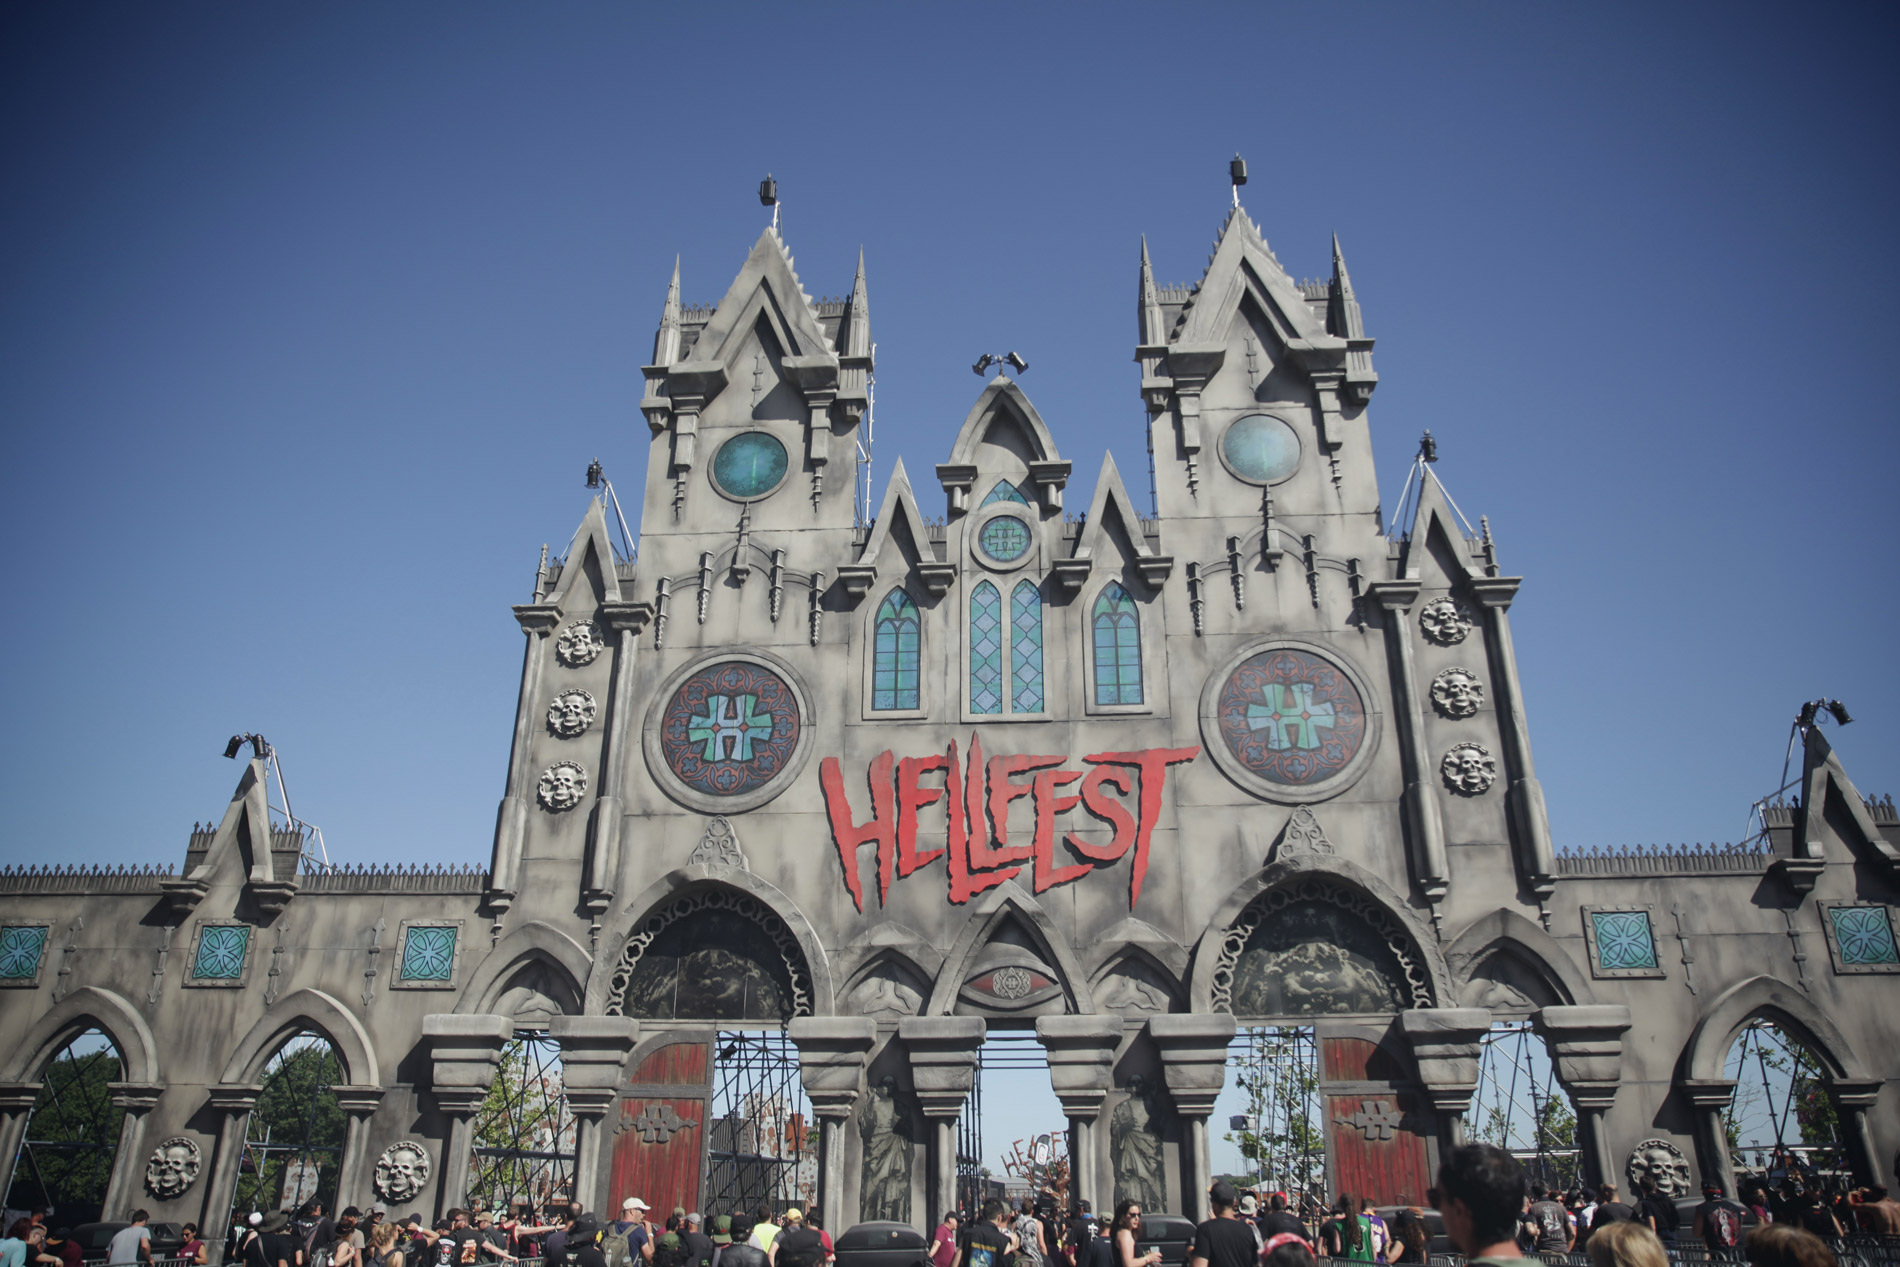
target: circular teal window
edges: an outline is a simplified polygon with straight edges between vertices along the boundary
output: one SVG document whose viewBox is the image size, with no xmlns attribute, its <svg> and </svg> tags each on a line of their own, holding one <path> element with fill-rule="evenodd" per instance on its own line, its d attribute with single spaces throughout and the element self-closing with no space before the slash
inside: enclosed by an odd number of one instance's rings
<svg viewBox="0 0 1900 1267">
<path fill-rule="evenodd" d="M 764 432 L 747 432 L 730 438 L 721 445 L 712 462 L 711 477 L 716 487 L 727 496 L 740 500 L 753 500 L 764 496 L 776 489 L 786 476 L 789 462 L 786 448 L 778 439 Z"/>
<path fill-rule="evenodd" d="M 1301 454 L 1300 442 L 1292 427 L 1277 417 L 1262 414 L 1241 417 L 1230 425 L 1222 438 L 1220 452 L 1229 470 L 1239 478 L 1257 484 L 1277 483 L 1291 476 L 1298 467 Z"/>
<path fill-rule="evenodd" d="M 995 562 L 1008 563 L 1020 559 L 1028 550 L 1031 538 L 1029 529 L 1023 520 L 1010 515 L 999 515 L 989 520 L 980 531 L 979 544 L 984 554 Z"/>
</svg>

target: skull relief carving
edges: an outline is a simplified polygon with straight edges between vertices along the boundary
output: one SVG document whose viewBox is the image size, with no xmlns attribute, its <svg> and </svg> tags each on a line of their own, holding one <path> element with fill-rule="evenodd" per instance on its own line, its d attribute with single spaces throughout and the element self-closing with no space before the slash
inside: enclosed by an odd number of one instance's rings
<svg viewBox="0 0 1900 1267">
<path fill-rule="evenodd" d="M 1442 671 L 1432 680 L 1430 696 L 1435 709 L 1442 716 L 1453 719 L 1461 719 L 1473 716 L 1484 704 L 1484 686 L 1470 670 L 1455 666 Z"/>
<path fill-rule="evenodd" d="M 584 733 L 595 720 L 597 709 L 596 702 L 589 692 L 577 687 L 560 692 L 549 706 L 545 720 L 551 733 L 563 738 L 574 738 Z"/>
<path fill-rule="evenodd" d="M 373 1183 L 376 1193 L 393 1204 L 406 1204 L 418 1195 L 428 1180 L 431 1168 L 428 1154 L 419 1142 L 405 1140 L 391 1145 L 383 1151 L 376 1162 Z"/>
<path fill-rule="evenodd" d="M 1442 646 L 1461 643 L 1471 630 L 1473 622 L 1456 601 L 1448 597 L 1432 600 L 1421 609 L 1419 617 L 1420 628 L 1428 640 Z"/>
<path fill-rule="evenodd" d="M 550 766 L 540 777 L 538 784 L 538 800 L 549 811 L 559 812 L 571 809 L 580 802 L 587 788 L 588 780 L 585 770 L 575 762 L 563 761 Z"/>
<path fill-rule="evenodd" d="M 566 667 L 576 668 L 591 664 L 605 647 L 599 631 L 592 621 L 578 621 L 566 627 L 557 640 L 555 650 L 557 659 Z"/>
<path fill-rule="evenodd" d="M 1645 1176 L 1654 1180 L 1658 1195 L 1668 1199 L 1686 1198 L 1691 1195 L 1690 1170 L 1684 1153 L 1671 1142 L 1656 1137 L 1641 1142 L 1632 1150 L 1627 1163 L 1626 1172 L 1631 1192 L 1638 1192 Z"/>
<path fill-rule="evenodd" d="M 1454 792 L 1465 795 L 1478 795 L 1489 789 L 1496 777 L 1496 762 L 1487 749 L 1475 743 L 1464 743 L 1455 746 L 1446 753 L 1441 762 L 1441 773 L 1447 786 Z"/>
<path fill-rule="evenodd" d="M 160 1200 L 171 1200 L 182 1196 L 199 1175 L 202 1164 L 201 1150 L 194 1140 L 181 1136 L 166 1139 L 155 1148 L 148 1162 L 145 1173 L 145 1185 L 149 1194 Z"/>
</svg>

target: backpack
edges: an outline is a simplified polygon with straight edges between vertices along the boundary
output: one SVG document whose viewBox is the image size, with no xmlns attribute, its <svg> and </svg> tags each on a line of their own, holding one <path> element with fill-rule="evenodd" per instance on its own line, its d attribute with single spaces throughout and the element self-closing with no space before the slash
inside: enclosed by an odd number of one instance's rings
<svg viewBox="0 0 1900 1267">
<path fill-rule="evenodd" d="M 1742 1211 L 1737 1207 L 1725 1201 L 1709 1203 L 1703 1210 L 1705 1239 L 1710 1246 L 1716 1248 L 1733 1248 L 1739 1245 L 1742 1239 Z"/>
<path fill-rule="evenodd" d="M 626 1267 L 631 1251 L 629 1241 L 630 1226 L 624 1230 L 616 1231 L 613 1223 L 608 1223 L 604 1230 L 599 1246 L 610 1267 Z"/>
</svg>

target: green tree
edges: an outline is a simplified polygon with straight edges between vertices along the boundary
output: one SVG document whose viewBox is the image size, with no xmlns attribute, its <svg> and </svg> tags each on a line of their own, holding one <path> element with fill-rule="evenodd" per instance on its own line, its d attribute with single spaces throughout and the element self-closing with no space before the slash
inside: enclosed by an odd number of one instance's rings
<svg viewBox="0 0 1900 1267">
<path fill-rule="evenodd" d="M 1250 1055 L 1236 1070 L 1236 1083 L 1245 1094 L 1253 1127 L 1223 1134 L 1253 1166 L 1257 1177 L 1285 1185 L 1291 1191 L 1324 1182 L 1325 1133 L 1318 1110 L 1320 1080 L 1312 1031 L 1302 1026 L 1252 1030 Z"/>
<path fill-rule="evenodd" d="M 17 1210 L 48 1203 L 61 1215 L 73 1207 L 98 1206 L 103 1199 L 112 1169 L 124 1110 L 112 1105 L 109 1084 L 123 1078 L 119 1054 L 94 1030 L 69 1043 L 44 1070 L 6 1203 Z"/>
<path fill-rule="evenodd" d="M 241 1210 L 277 1208 L 285 1195 L 285 1181 L 314 1163 L 318 1179 L 314 1195 L 334 1205 L 346 1119 L 332 1088 L 343 1080 L 340 1062 L 327 1038 L 307 1033 L 289 1040 L 267 1066 L 264 1081 L 247 1128 L 247 1147 L 241 1167 L 234 1208 Z"/>
<path fill-rule="evenodd" d="M 559 1063 L 536 1059 L 530 1045 L 540 1040 L 527 1038 L 512 1040 L 504 1050 L 494 1080 L 474 1118 L 472 1134 L 475 1150 L 469 1188 L 470 1198 L 480 1198 L 491 1208 L 504 1208 L 515 1195 L 528 1195 L 538 1205 L 548 1200 L 567 1179 L 565 1168 L 553 1158 L 534 1154 L 563 1153 L 571 1144 Z"/>
</svg>

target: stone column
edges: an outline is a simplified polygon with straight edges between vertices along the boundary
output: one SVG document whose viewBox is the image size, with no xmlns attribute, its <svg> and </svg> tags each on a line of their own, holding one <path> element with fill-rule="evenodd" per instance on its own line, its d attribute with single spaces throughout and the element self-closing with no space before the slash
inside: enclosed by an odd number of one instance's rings
<svg viewBox="0 0 1900 1267">
<path fill-rule="evenodd" d="M 145 1166 L 144 1145 L 148 1115 L 164 1089 L 162 1084 L 115 1083 L 108 1084 L 112 1106 L 125 1111 L 111 1175 L 102 1204 L 102 1218 L 114 1219 L 127 1217 L 140 1201 L 138 1184 Z"/>
<path fill-rule="evenodd" d="M 536 603 L 516 606 L 513 611 L 526 637 L 517 713 L 505 791 L 498 811 L 486 904 L 496 913 L 497 923 L 514 900 L 526 824 L 528 788 L 532 778 L 527 768 L 533 722 L 539 711 L 538 697 L 545 639 L 558 628 L 562 615 L 558 604 Z"/>
<path fill-rule="evenodd" d="M 1883 1083 L 1878 1079 L 1833 1079 L 1829 1085 L 1840 1114 L 1840 1134 L 1856 1184 L 1883 1184 L 1884 1179 L 1873 1140 L 1870 1118 Z"/>
<path fill-rule="evenodd" d="M 1124 1024 L 1117 1015 L 1096 1016 L 1045 1016 L 1037 1020 L 1036 1031 L 1048 1058 L 1052 1086 L 1069 1123 L 1070 1201 L 1089 1200 L 1092 1211 L 1106 1208 L 1097 1170 L 1099 1116 L 1113 1077 L 1113 1059 L 1123 1040 Z"/>
<path fill-rule="evenodd" d="M 1537 1027 L 1548 1045 L 1558 1079 L 1569 1093 L 1578 1116 L 1584 1181 L 1592 1185 L 1615 1181 L 1618 1172 L 1605 1130 L 1605 1119 L 1621 1079 L 1623 1035 L 1632 1024 L 1630 1009 L 1625 1005 L 1547 1006 L 1538 1013 Z"/>
<path fill-rule="evenodd" d="M 1731 1102 L 1736 1085 L 1734 1080 L 1698 1080 L 1682 1079 L 1677 1084 L 1692 1106 L 1697 1159 L 1702 1181 L 1720 1180 L 1732 1196 L 1737 1191 L 1722 1116 Z"/>
<path fill-rule="evenodd" d="M 586 877 L 582 899 L 583 906 L 596 923 L 611 904 L 620 860 L 620 837 L 624 807 L 621 797 L 630 721 L 637 707 L 632 694 L 639 636 L 655 611 L 651 603 L 603 603 L 597 610 L 596 620 L 611 633 L 614 643 L 614 671 L 600 762 L 599 794 L 591 817 Z"/>
<path fill-rule="evenodd" d="M 41 1083 L 0 1083 L 0 1195 L 10 1190 L 14 1167 L 22 1145 L 27 1124 L 42 1085 Z"/>
<path fill-rule="evenodd" d="M 565 1097 L 576 1120 L 576 1164 L 573 1195 L 589 1210 L 607 1209 L 600 1162 L 604 1147 L 603 1120 L 618 1100 L 628 1058 L 639 1040 L 640 1023 L 632 1018 L 596 1016 L 561 1016 L 551 1019 L 548 1036 L 559 1044 Z"/>
<path fill-rule="evenodd" d="M 496 1076 L 502 1050 L 513 1034 L 513 1018 L 490 1014 L 436 1014 L 423 1017 L 423 1035 L 431 1050 L 433 1097 L 438 1107 L 451 1121 L 442 1157 L 438 1187 L 438 1212 L 465 1205 L 472 1145 L 472 1117 L 485 1099 Z"/>
<path fill-rule="evenodd" d="M 261 1084 L 223 1084 L 209 1087 L 208 1101 L 213 1110 L 222 1115 L 205 1190 L 204 1203 L 199 1222 L 213 1262 L 220 1262 L 239 1175 L 249 1116 L 262 1089 Z"/>
<path fill-rule="evenodd" d="M 1431 785 L 1433 765 L 1424 738 L 1421 695 L 1417 679 L 1416 656 L 1409 619 L 1405 619 L 1421 589 L 1419 580 L 1375 581 L 1367 589 L 1386 614 L 1386 642 L 1395 690 L 1394 710 L 1399 729 L 1404 787 L 1402 803 L 1414 881 L 1431 906 L 1434 923 L 1438 922 L 1438 905 L 1448 891 L 1449 869 L 1439 804 Z"/>
<path fill-rule="evenodd" d="M 1490 1029 L 1491 1019 L 1488 1009 L 1466 1008 L 1409 1009 L 1400 1014 L 1402 1028 L 1412 1048 L 1426 1096 L 1439 1116 L 1441 1145 L 1454 1148 L 1464 1142 L 1463 1118 L 1477 1086 L 1483 1039 Z"/>
<path fill-rule="evenodd" d="M 1509 781 L 1507 796 L 1520 873 L 1536 895 L 1548 926 L 1547 902 L 1554 889 L 1555 861 L 1544 794 L 1534 772 L 1527 722 L 1508 620 L 1508 609 L 1522 578 L 1486 577 L 1469 580 L 1470 589 L 1485 609 L 1485 631 L 1493 676 L 1498 688 L 1495 704 Z"/>
<path fill-rule="evenodd" d="M 931 1208 L 926 1211 L 926 1220 L 935 1220 L 955 1205 L 957 1173 L 957 1125 L 964 1103 L 974 1086 L 979 1053 L 987 1030 L 984 1020 L 973 1017 L 915 1017 L 900 1019 L 898 1034 L 910 1058 L 914 1091 L 931 1130 L 928 1188 Z"/>
<path fill-rule="evenodd" d="M 1206 1121 L 1224 1084 L 1227 1051 L 1236 1033 L 1236 1021 L 1230 1013 L 1211 1014 L 1160 1014 L 1149 1017 L 1147 1027 L 1162 1061 L 1164 1078 L 1176 1110 L 1188 1128 L 1181 1150 L 1181 1176 L 1185 1191 L 1184 1213 L 1197 1222 L 1209 1217 L 1207 1191 L 1211 1181 L 1211 1164 Z"/>
<path fill-rule="evenodd" d="M 332 1088 L 340 1107 L 347 1115 L 345 1139 L 339 1166 L 337 1204 L 339 1208 L 353 1204 L 366 1207 L 378 1198 L 370 1193 L 365 1182 L 364 1155 L 368 1141 L 368 1121 L 380 1105 L 384 1092 L 380 1086 L 362 1085 L 345 1085 Z"/>
<path fill-rule="evenodd" d="M 827 1225 L 842 1230 L 860 1221 L 858 1209 L 846 1209 L 843 1138 L 845 1126 L 860 1094 L 869 1054 L 877 1035 L 876 1022 L 867 1017 L 793 1018 L 787 1032 L 798 1048 L 800 1078 L 820 1124 L 819 1203 Z"/>
</svg>

